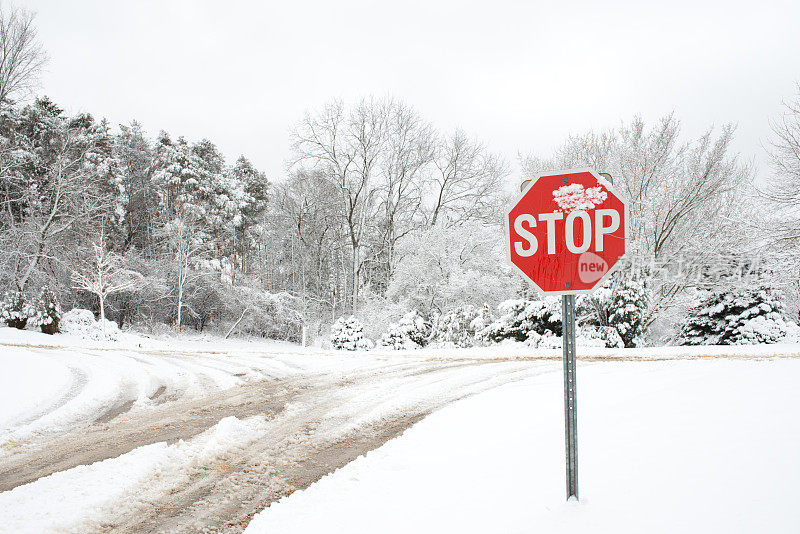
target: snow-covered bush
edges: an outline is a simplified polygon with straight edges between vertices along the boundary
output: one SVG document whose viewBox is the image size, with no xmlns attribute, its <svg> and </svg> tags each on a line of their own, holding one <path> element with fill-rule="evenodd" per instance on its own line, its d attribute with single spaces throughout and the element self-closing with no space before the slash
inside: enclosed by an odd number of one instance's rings
<svg viewBox="0 0 800 534">
<path fill-rule="evenodd" d="M 464 305 L 434 317 L 431 336 L 431 341 L 437 345 L 442 346 L 468 347 L 473 346 L 481 341 L 482 332 L 492 322 L 491 313 L 487 305 L 479 308 L 469 305 Z"/>
<path fill-rule="evenodd" d="M 364 343 L 363 327 L 359 320 L 353 316 L 348 317 L 340 317 L 331 328 L 331 337 L 330 339 L 332 347 L 337 350 L 348 350 L 353 351 L 359 349 L 359 342 Z"/>
<path fill-rule="evenodd" d="M 800 343 L 800 326 L 796 323 L 790 320 L 786 320 L 786 337 L 781 341 L 792 343 Z"/>
<path fill-rule="evenodd" d="M 379 340 L 379 345 L 383 347 L 388 347 L 397 350 L 407 350 L 419 348 L 420 346 L 411 340 L 399 324 L 393 324 L 389 326 L 388 331 L 381 336 Z"/>
<path fill-rule="evenodd" d="M 540 334 L 532 330 L 525 341 L 526 344 L 534 348 L 547 349 L 558 349 L 562 348 L 562 340 L 561 336 L 556 336 L 551 332 L 547 330 L 544 334 Z"/>
<path fill-rule="evenodd" d="M 6 292 L 2 301 L 0 301 L 0 319 L 9 327 L 20 329 L 24 329 L 28 321 L 35 313 L 32 307 L 26 303 L 23 293 L 15 289 L 14 291 Z"/>
<path fill-rule="evenodd" d="M 579 347 L 591 347 L 620 348 L 624 347 L 622 340 L 616 330 L 611 327 L 590 327 L 579 328 L 576 334 L 576 345 Z M 542 349 L 561 349 L 563 346 L 563 338 L 547 330 L 543 335 L 531 330 L 525 343 L 532 347 Z"/>
<path fill-rule="evenodd" d="M 380 346 L 390 347 L 396 350 L 413 349 L 421 347 L 427 344 L 431 331 L 431 324 L 427 321 L 415 310 L 407 313 L 402 317 L 398 323 L 390 325 L 386 333 L 382 335 L 379 341 Z"/>
<path fill-rule="evenodd" d="M 369 338 L 364 337 L 360 339 L 356 342 L 356 350 L 371 350 L 375 348 L 375 343 Z"/>
<path fill-rule="evenodd" d="M 507 339 L 514 339 L 518 341 L 526 341 L 531 331 L 539 335 L 544 335 L 548 332 L 557 336 L 561 336 L 561 301 L 556 297 L 547 297 L 543 300 L 534 300 L 530 301 L 518 299 L 504 301 L 498 307 L 500 317 L 485 328 L 482 335 L 487 340 L 497 342 Z"/>
<path fill-rule="evenodd" d="M 51 335 L 59 332 L 59 324 L 61 320 L 61 308 L 55 293 L 46 286 L 43 286 L 34 304 L 34 313 L 32 320 L 34 325 L 40 327 L 42 332 Z"/>
<path fill-rule="evenodd" d="M 647 315 L 649 307 L 646 284 L 643 278 L 632 278 L 612 277 L 590 295 L 579 299 L 579 314 L 587 314 L 586 319 L 587 323 L 599 327 L 613 327 L 627 348 L 636 346 L 645 329 Z"/>
<path fill-rule="evenodd" d="M 745 288 L 711 292 L 696 306 L 690 312 L 690 316 L 683 326 L 678 342 L 683 345 L 707 345 L 711 344 L 732 345 L 741 345 L 767 343 L 775 343 L 787 335 L 787 324 L 782 315 L 782 305 L 777 292 L 764 286 L 751 289 Z"/>
<path fill-rule="evenodd" d="M 105 336 L 103 326 L 101 322 L 95 320 L 94 313 L 85 309 L 75 308 L 63 314 L 60 325 L 61 332 L 84 339 L 101 341 L 104 340 L 110 340 L 114 341 L 119 339 L 121 333 L 116 322 L 106 320 L 105 325 Z"/>
<path fill-rule="evenodd" d="M 611 326 L 598 326 L 584 325 L 578 330 L 576 343 L 582 346 L 597 346 L 609 348 L 624 348 L 625 344 L 617 329 Z"/>
<path fill-rule="evenodd" d="M 302 328 L 303 320 L 301 299 L 286 292 L 272 293 L 255 288 L 243 286 L 238 286 L 224 292 L 220 291 L 220 296 L 225 298 L 222 304 L 228 317 L 232 319 L 232 331 L 261 337 L 299 342 L 302 340 Z M 217 311 L 215 315 L 219 316 L 221 312 Z"/>
</svg>

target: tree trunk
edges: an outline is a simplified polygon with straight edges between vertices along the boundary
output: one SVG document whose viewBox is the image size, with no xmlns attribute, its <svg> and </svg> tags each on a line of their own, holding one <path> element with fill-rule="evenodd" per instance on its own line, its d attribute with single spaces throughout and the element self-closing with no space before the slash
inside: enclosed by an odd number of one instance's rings
<svg viewBox="0 0 800 534">
<path fill-rule="evenodd" d="M 100 304 L 100 319 L 103 336 L 104 340 L 106 336 L 105 325 L 105 321 L 104 300 L 104 296 L 102 295 L 97 295 L 99 296 Z"/>
<path fill-rule="evenodd" d="M 356 316 L 358 309 L 359 277 L 359 271 L 358 267 L 359 259 L 359 250 L 358 246 L 353 244 L 352 263 L 352 314 Z"/>
<path fill-rule="evenodd" d="M 181 328 L 181 323 L 182 301 L 183 287 L 182 283 L 179 283 L 178 291 L 177 314 L 177 321 L 176 325 L 177 327 L 177 331 L 180 332 Z"/>
</svg>

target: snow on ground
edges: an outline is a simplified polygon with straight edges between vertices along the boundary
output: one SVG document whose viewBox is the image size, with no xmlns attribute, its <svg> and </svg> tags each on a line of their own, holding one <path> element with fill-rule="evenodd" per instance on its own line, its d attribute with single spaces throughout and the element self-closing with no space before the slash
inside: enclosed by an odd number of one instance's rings
<svg viewBox="0 0 800 534">
<path fill-rule="evenodd" d="M 800 436 L 800 387 L 800 360 L 775 359 L 769 360 L 716 359 L 654 362 L 608 362 L 578 365 L 580 503 L 565 503 L 562 385 L 560 372 L 506 385 L 455 403 L 427 417 L 402 435 L 301 491 L 293 493 L 255 517 L 247 533 L 362 532 L 638 532 L 800 532 L 800 458 L 796 455 Z M 757 354 L 766 349 L 757 347 L 750 351 Z"/>
<path fill-rule="evenodd" d="M 133 508 L 137 503 L 145 502 L 158 496 L 157 482 L 164 473 L 175 473 L 176 465 L 196 464 L 201 465 L 229 452 L 233 448 L 241 448 L 258 438 L 266 425 L 264 418 L 254 417 L 243 421 L 231 416 L 189 442 L 180 441 L 171 445 L 161 442 L 141 447 L 118 457 L 56 473 L 0 494 L 0 510 L 3 519 L 0 531 L 20 533 L 88 532 L 97 530 L 96 517 L 114 517 L 115 510 Z M 47 505 L 43 507 L 42 496 L 47 496 Z M 185 478 L 179 482 L 187 483 Z"/>
<path fill-rule="evenodd" d="M 559 350 L 537 350 L 518 343 L 471 349 L 377 350 L 366 352 L 328 351 L 260 340 L 223 340 L 203 335 L 161 339 L 125 333 L 116 342 L 88 341 L 73 336 L 0 329 L 0 461 L 18 455 L 39 438 L 79 430 L 118 413 L 144 411 L 167 400 L 199 398 L 250 381 L 311 375 L 332 386 L 290 406 L 275 420 L 227 418 L 190 440 L 146 445 L 107 460 L 68 469 L 0 493 L 0 530 L 12 532 L 89 531 L 118 514 L 151 505 L 185 482 L 186 477 L 211 465 L 224 466 L 228 454 L 249 456 L 248 442 L 280 439 L 285 429 L 302 428 L 306 417 L 324 437 L 335 438 L 399 414 L 434 413 L 387 444 L 265 510 L 253 521 L 249 532 L 375 532 L 436 531 L 491 532 L 658 531 L 798 531 L 800 514 L 792 511 L 800 491 L 791 485 L 800 475 L 799 462 L 793 458 L 800 431 L 794 412 L 800 406 L 798 345 L 742 347 L 678 347 L 635 349 L 579 348 L 579 424 L 582 502 L 564 504 L 563 417 Z"/>
<path fill-rule="evenodd" d="M 253 380 L 284 377 L 301 371 L 323 370 L 335 364 L 296 354 L 298 347 L 278 342 L 213 342 L 189 339 L 162 342 L 130 335 L 120 342 L 95 342 L 64 335 L 51 336 L 36 332 L 0 327 L 0 426 L 0 458 L 8 451 L 2 448 L 3 444 L 27 439 L 43 434 L 73 429 L 101 417 L 129 409 L 143 409 L 168 399 L 200 396 L 211 391 L 228 388 Z"/>
</svg>

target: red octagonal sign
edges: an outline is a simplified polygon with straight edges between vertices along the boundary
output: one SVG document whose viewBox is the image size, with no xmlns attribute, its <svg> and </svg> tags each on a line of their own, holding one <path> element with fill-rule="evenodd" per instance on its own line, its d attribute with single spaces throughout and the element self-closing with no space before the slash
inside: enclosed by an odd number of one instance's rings
<svg viewBox="0 0 800 534">
<path fill-rule="evenodd" d="M 613 188 L 611 184 L 592 169 L 576 169 L 541 173 L 534 178 L 507 214 L 506 223 L 509 240 L 510 261 L 543 292 L 567 294 L 589 292 L 609 275 L 625 252 L 626 220 L 626 202 Z"/>
</svg>

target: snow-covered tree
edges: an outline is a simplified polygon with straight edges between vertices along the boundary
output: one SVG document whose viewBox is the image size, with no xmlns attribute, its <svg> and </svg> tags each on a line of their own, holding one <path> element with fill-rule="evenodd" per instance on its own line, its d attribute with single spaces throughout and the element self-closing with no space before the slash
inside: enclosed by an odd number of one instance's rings
<svg viewBox="0 0 800 534">
<path fill-rule="evenodd" d="M 122 174 L 123 190 L 122 202 L 124 213 L 122 228 L 122 250 L 128 250 L 132 245 L 152 255 L 157 221 L 158 195 L 152 180 L 153 150 L 140 124 L 134 121 L 129 125 L 120 125 L 120 133 L 116 136 L 114 144 L 114 155 L 118 162 Z"/>
<path fill-rule="evenodd" d="M 646 279 L 642 277 L 631 277 L 630 273 L 618 272 L 610 278 L 599 288 L 590 294 L 579 299 L 579 312 L 583 312 L 585 323 L 599 327 L 611 327 L 615 329 L 623 341 L 626 348 L 636 346 L 646 327 L 650 310 Z"/>
<path fill-rule="evenodd" d="M 270 185 L 264 173 L 257 170 L 247 158 L 240 156 L 234 165 L 226 171 L 230 183 L 235 184 L 238 195 L 236 199 L 238 216 L 233 218 L 233 243 L 234 265 L 240 265 L 244 272 L 247 267 L 247 253 L 251 246 L 252 237 L 250 231 L 261 219 L 267 208 Z"/>
<path fill-rule="evenodd" d="M 533 300 L 513 299 L 502 302 L 498 307 L 499 317 L 486 328 L 482 335 L 489 341 L 497 342 L 507 339 L 513 339 L 519 341 L 526 341 L 530 336 L 532 332 L 539 335 L 551 335 L 560 336 L 562 331 L 561 318 L 561 299 L 554 297 L 545 297 L 545 300 Z"/>
<path fill-rule="evenodd" d="M 8 326 L 12 328 L 24 329 L 28 321 L 35 313 L 33 307 L 27 303 L 23 293 L 18 290 L 12 290 L 5 293 L 4 297 L 0 303 L 0 319 Z"/>
<path fill-rule="evenodd" d="M 450 134 L 439 139 L 434 154 L 434 169 L 430 174 L 427 186 L 431 193 L 431 202 L 427 209 L 429 225 L 434 226 L 444 220 L 454 223 L 479 220 L 486 222 L 493 222 L 502 209 L 504 203 L 503 190 L 503 182 L 509 172 L 506 163 L 498 156 L 489 152 L 479 141 L 471 139 L 461 130 L 457 130 Z"/>
<path fill-rule="evenodd" d="M 72 272 L 72 279 L 76 288 L 94 294 L 99 300 L 101 326 L 105 329 L 106 318 L 105 309 L 105 303 L 108 296 L 116 293 L 134 290 L 141 281 L 142 276 L 138 273 L 123 268 L 123 258 L 107 248 L 105 237 L 105 231 L 101 230 L 98 241 L 92 244 L 92 251 L 91 256 L 81 269 Z"/>
<path fill-rule="evenodd" d="M 431 316 L 464 304 L 480 307 L 487 303 L 492 307 L 513 295 L 518 280 L 504 261 L 500 228 L 486 226 L 478 222 L 469 222 L 459 225 L 447 226 L 443 224 L 421 230 L 406 237 L 398 247 L 398 261 L 387 291 L 387 297 L 397 301 L 407 302 L 407 309 L 416 309 L 425 315 Z"/>
<path fill-rule="evenodd" d="M 346 317 L 340 317 L 331 328 L 331 334 L 330 341 L 333 348 L 339 350 L 346 350 L 353 351 L 364 347 L 363 342 L 364 338 L 363 327 L 359 320 L 353 316 Z"/>
<path fill-rule="evenodd" d="M 679 343 L 685 345 L 708 345 L 712 344 L 731 345 L 774 343 L 786 335 L 787 325 L 782 314 L 783 307 L 778 292 L 765 285 L 750 287 L 724 288 L 711 291 L 689 312 L 689 316 L 680 333 Z"/>
<path fill-rule="evenodd" d="M 46 286 L 43 286 L 34 304 L 34 314 L 31 319 L 34 325 L 40 327 L 42 332 L 51 335 L 59 332 L 59 326 L 62 314 L 60 304 L 55 293 Z"/>
<path fill-rule="evenodd" d="M 163 227 L 162 234 L 166 239 L 168 252 L 175 277 L 174 281 L 176 305 L 176 315 L 175 324 L 178 331 L 181 329 L 183 309 L 185 305 L 184 294 L 189 283 L 201 274 L 194 270 L 194 264 L 202 252 L 202 243 L 199 243 L 193 234 L 193 230 L 184 218 L 177 217 Z"/>
<path fill-rule="evenodd" d="M 116 201 L 120 193 L 120 173 L 112 152 L 112 140 L 106 122 L 96 123 L 90 115 L 84 114 L 69 118 L 63 116 L 61 110 L 45 99 L 39 99 L 32 105 L 0 115 L 0 130 L 10 153 L 0 153 L 0 168 L 4 166 L 11 172 L 12 178 L 2 192 L 4 209 L 0 219 L 1 238 L 0 245 L 4 250 L 0 257 L 3 274 L 22 291 L 32 279 L 46 279 L 56 267 L 51 260 L 55 257 L 69 259 L 87 231 L 104 217 L 110 222 L 116 221 Z"/>
</svg>

